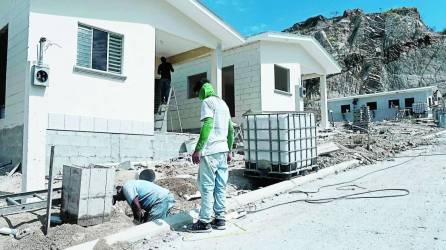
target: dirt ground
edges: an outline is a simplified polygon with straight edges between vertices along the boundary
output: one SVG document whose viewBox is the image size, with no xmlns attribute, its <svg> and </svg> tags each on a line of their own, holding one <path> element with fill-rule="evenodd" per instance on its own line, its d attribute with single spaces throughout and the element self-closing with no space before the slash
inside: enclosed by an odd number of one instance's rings
<svg viewBox="0 0 446 250">
<path fill-rule="evenodd" d="M 427 124 L 417 124 L 405 121 L 401 122 L 383 122 L 373 124 L 370 135 L 370 150 L 367 150 L 367 135 L 356 133 L 344 128 L 341 124 L 337 124 L 335 130 L 318 134 L 318 143 L 335 142 L 341 149 L 318 158 L 318 164 L 322 167 L 327 167 L 351 159 L 358 159 L 364 164 L 369 164 L 386 158 L 400 152 L 422 145 L 432 144 L 435 139 L 424 139 L 425 136 L 439 131 L 437 127 L 432 127 Z M 118 202 L 113 208 L 110 222 L 99 225 L 88 227 L 66 224 L 52 227 L 48 237 L 44 236 L 41 229 L 44 218 L 45 210 L 8 216 L 0 219 L 0 227 L 10 227 L 29 230 L 30 234 L 22 239 L 17 240 L 9 236 L 0 235 L 0 249 L 59 249 L 78 244 L 117 232 L 133 225 L 131 208 L 125 202 Z M 191 163 L 190 157 L 183 155 L 170 161 L 149 163 L 147 166 L 141 165 L 131 170 L 117 170 L 115 180 L 116 184 L 122 184 L 127 180 L 134 179 L 139 170 L 146 168 L 154 169 L 156 175 L 156 183 L 170 190 L 175 195 L 176 203 L 172 213 L 177 213 L 182 210 L 189 210 L 198 207 L 200 200 L 197 185 L 197 178 L 198 166 Z M 244 160 L 242 155 L 236 154 L 229 168 L 229 177 L 227 194 L 228 198 L 239 195 L 259 187 L 259 183 L 243 177 Z M 5 193 L 20 192 L 21 174 L 15 174 L 11 177 L 0 176 L 0 192 Z M 113 246 L 112 249 L 131 249 L 131 246 L 124 244 Z M 97 249 L 111 249 L 107 246 L 99 244 Z M 56 182 L 56 187 L 62 185 L 60 180 Z M 151 239 L 145 241 L 150 246 Z M 170 239 L 161 237 L 163 241 Z"/>
</svg>

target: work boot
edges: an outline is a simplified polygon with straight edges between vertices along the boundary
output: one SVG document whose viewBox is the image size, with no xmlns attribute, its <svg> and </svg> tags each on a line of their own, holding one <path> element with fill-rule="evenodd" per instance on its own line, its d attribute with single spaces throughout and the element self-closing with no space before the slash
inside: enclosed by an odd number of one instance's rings
<svg viewBox="0 0 446 250">
<path fill-rule="evenodd" d="M 223 219 L 214 219 L 211 223 L 212 228 L 218 230 L 224 230 L 226 229 L 225 220 Z"/>
<path fill-rule="evenodd" d="M 210 223 L 205 223 L 199 220 L 195 223 L 191 224 L 186 227 L 187 231 L 193 233 L 208 233 L 212 231 L 212 227 L 211 227 Z"/>
</svg>

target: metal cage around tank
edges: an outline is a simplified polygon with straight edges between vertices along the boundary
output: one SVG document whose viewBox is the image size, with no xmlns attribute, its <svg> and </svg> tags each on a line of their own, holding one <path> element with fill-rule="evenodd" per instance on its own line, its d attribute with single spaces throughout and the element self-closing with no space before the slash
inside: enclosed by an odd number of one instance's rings
<svg viewBox="0 0 446 250">
<path fill-rule="evenodd" d="M 298 175 L 300 171 L 306 170 L 314 167 L 317 163 L 316 124 L 314 113 L 300 112 L 264 112 L 262 113 L 251 113 L 244 115 L 243 134 L 244 141 L 245 167 L 245 175 L 253 177 L 259 177 L 285 179 Z"/>
</svg>

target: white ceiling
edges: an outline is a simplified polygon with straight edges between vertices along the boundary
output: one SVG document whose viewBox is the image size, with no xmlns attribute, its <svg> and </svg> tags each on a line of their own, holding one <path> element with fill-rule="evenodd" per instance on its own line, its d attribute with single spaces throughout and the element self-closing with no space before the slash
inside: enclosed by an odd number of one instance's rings
<svg viewBox="0 0 446 250">
<path fill-rule="evenodd" d="M 156 56 L 160 57 L 163 56 L 168 57 L 188 51 L 196 48 L 201 47 L 198 43 L 192 42 L 179 37 L 169 33 L 156 29 L 156 41 L 155 45 L 156 51 Z"/>
</svg>

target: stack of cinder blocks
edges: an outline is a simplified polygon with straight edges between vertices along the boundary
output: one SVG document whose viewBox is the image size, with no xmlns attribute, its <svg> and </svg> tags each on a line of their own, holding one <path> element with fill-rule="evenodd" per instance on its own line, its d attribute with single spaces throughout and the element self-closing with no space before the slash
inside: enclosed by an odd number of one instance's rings
<svg viewBox="0 0 446 250">
<path fill-rule="evenodd" d="M 103 223 L 110 220 L 112 205 L 112 200 L 114 188 L 114 181 L 115 173 L 114 168 L 94 165 L 85 167 L 77 166 L 63 166 L 63 181 L 62 188 L 63 192 L 62 217 L 64 222 L 73 223 L 83 226 L 89 226 Z"/>
</svg>

